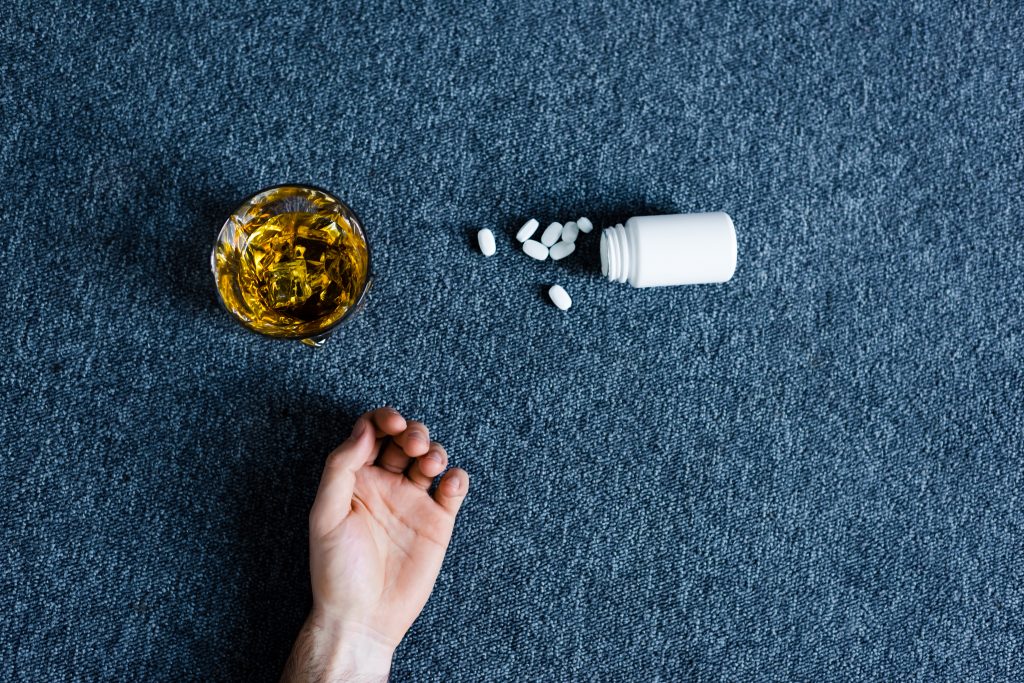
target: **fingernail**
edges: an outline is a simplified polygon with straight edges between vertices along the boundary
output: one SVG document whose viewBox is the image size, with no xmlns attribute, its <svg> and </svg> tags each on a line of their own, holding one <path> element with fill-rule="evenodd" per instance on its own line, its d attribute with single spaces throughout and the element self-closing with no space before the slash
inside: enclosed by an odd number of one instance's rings
<svg viewBox="0 0 1024 683">
<path fill-rule="evenodd" d="M 354 440 L 359 438 L 363 435 L 367 428 L 367 422 L 364 418 L 359 418 L 356 422 L 354 426 L 352 431 L 351 438 Z"/>
<path fill-rule="evenodd" d="M 428 441 L 424 434 L 418 431 L 413 431 L 409 433 L 408 438 L 410 441 L 417 442 L 422 444 Z"/>
<path fill-rule="evenodd" d="M 447 490 L 450 494 L 454 494 L 458 493 L 461 488 L 461 479 L 457 477 L 454 477 L 447 480 L 446 485 Z"/>
<path fill-rule="evenodd" d="M 442 460 L 440 455 L 435 452 L 430 452 L 426 457 L 426 459 L 432 462 L 440 464 Z"/>
</svg>

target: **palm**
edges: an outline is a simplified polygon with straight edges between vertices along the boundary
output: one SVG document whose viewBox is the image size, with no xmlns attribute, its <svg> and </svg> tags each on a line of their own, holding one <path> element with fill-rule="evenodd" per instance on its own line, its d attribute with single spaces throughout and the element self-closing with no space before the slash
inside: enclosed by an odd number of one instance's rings
<svg viewBox="0 0 1024 683">
<path fill-rule="evenodd" d="M 311 573 L 313 582 L 314 600 L 320 609 L 343 616 L 354 625 L 371 630 L 396 645 L 425 604 L 441 566 L 454 524 L 455 510 L 430 495 L 427 488 L 438 460 L 413 460 L 398 444 L 400 436 L 386 446 L 379 438 L 367 460 L 373 462 L 343 473 L 337 487 L 343 494 L 351 491 L 347 506 L 338 505 L 328 522 L 311 529 Z M 327 494 L 322 483 L 317 503 Z"/>
<path fill-rule="evenodd" d="M 320 592 L 324 603 L 353 614 L 365 614 L 370 606 L 377 605 L 388 618 L 375 620 L 383 623 L 364 624 L 386 635 L 405 632 L 424 605 L 441 565 L 450 536 L 453 518 L 426 493 L 403 476 L 377 467 L 367 467 L 357 471 L 351 510 L 341 523 L 323 539 L 322 557 L 318 565 L 322 567 L 325 591 Z M 348 589 L 353 585 L 361 588 L 355 592 Z"/>
</svg>

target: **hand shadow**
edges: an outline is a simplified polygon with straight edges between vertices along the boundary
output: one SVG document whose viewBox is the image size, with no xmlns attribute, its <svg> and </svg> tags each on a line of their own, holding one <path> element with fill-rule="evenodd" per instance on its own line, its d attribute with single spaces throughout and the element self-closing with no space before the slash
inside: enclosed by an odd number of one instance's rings
<svg viewBox="0 0 1024 683">
<path fill-rule="evenodd" d="M 231 643 L 231 654 L 204 652 L 197 659 L 210 667 L 203 677 L 209 680 L 277 681 L 296 637 L 311 605 L 308 565 L 307 519 L 327 454 L 346 437 L 359 412 L 352 406 L 339 406 L 336 402 L 317 396 L 283 392 L 258 402 L 261 408 L 243 424 L 233 424 L 243 442 L 247 463 L 240 483 L 231 489 L 232 500 L 223 501 L 233 517 L 225 528 L 238 538 L 229 546 L 233 554 L 227 561 L 238 568 L 234 592 L 239 593 L 241 618 L 225 620 L 235 631 L 222 635 L 222 641 Z M 249 394 L 238 392 L 240 405 Z"/>
</svg>

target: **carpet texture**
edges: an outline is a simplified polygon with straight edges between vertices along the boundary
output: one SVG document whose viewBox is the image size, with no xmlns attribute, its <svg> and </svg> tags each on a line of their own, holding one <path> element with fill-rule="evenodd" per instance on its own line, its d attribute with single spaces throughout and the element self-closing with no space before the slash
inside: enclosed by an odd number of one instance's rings
<svg viewBox="0 0 1024 683">
<path fill-rule="evenodd" d="M 0 173 L 3 327 L 0 492 L 0 680 L 274 681 L 309 605 L 305 523 L 324 456 L 363 410 L 387 402 L 428 423 L 474 480 L 434 595 L 395 657 L 394 681 L 1020 681 L 1024 667 L 1024 121 L 1024 17 L 1019 3 L 561 3 L 63 2 L 12 0 L 0 14 Z M 367 309 L 320 350 L 258 337 L 235 326 L 216 304 L 207 260 L 216 231 L 233 207 L 258 188 L 287 181 L 320 184 L 348 201 L 369 228 L 378 282 Z M 599 229 L 637 214 L 727 210 L 738 230 L 739 270 L 729 284 L 640 291 L 600 279 L 595 230 L 568 261 L 538 264 L 519 253 L 512 233 L 525 220 L 592 218 Z M 472 241 L 478 227 L 496 230 L 499 255 L 484 260 Z M 564 284 L 577 304 L 562 314 L 542 294 L 551 282 Z"/>
</svg>

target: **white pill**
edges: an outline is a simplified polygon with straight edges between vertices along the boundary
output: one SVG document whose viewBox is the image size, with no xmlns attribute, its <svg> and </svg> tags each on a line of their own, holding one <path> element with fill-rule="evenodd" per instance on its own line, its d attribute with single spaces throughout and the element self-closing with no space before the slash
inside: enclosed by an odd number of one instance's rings
<svg viewBox="0 0 1024 683">
<path fill-rule="evenodd" d="M 580 231 L 584 233 L 589 233 L 593 230 L 593 225 L 589 219 L 585 217 L 580 217 L 576 222 Z"/>
<path fill-rule="evenodd" d="M 562 241 L 550 247 L 549 253 L 552 260 L 559 260 L 568 256 L 575 250 L 575 243 Z"/>
<path fill-rule="evenodd" d="M 579 228 L 577 222 L 571 221 L 566 223 L 561 234 L 561 240 L 565 242 L 575 242 L 579 232 Z"/>
<path fill-rule="evenodd" d="M 547 227 L 543 233 L 540 242 L 546 246 L 550 247 L 558 241 L 561 235 L 563 228 L 562 224 L 558 222 L 553 222 Z"/>
<path fill-rule="evenodd" d="M 531 218 L 520 228 L 516 235 L 516 239 L 521 242 L 524 242 L 530 238 L 535 232 L 539 226 L 539 222 L 535 219 Z"/>
<path fill-rule="evenodd" d="M 554 285 L 548 289 L 549 297 L 554 305 L 561 310 L 566 311 L 571 307 L 572 303 L 571 298 L 565 289 L 559 285 Z"/>
<path fill-rule="evenodd" d="M 523 251 L 532 258 L 542 261 L 547 259 L 549 254 L 549 248 L 540 242 L 533 240 L 526 240 L 523 245 Z"/>
<path fill-rule="evenodd" d="M 477 238 L 479 247 L 484 256 L 493 256 L 496 252 L 496 247 L 494 235 L 490 229 L 480 229 L 477 234 Z"/>
</svg>

